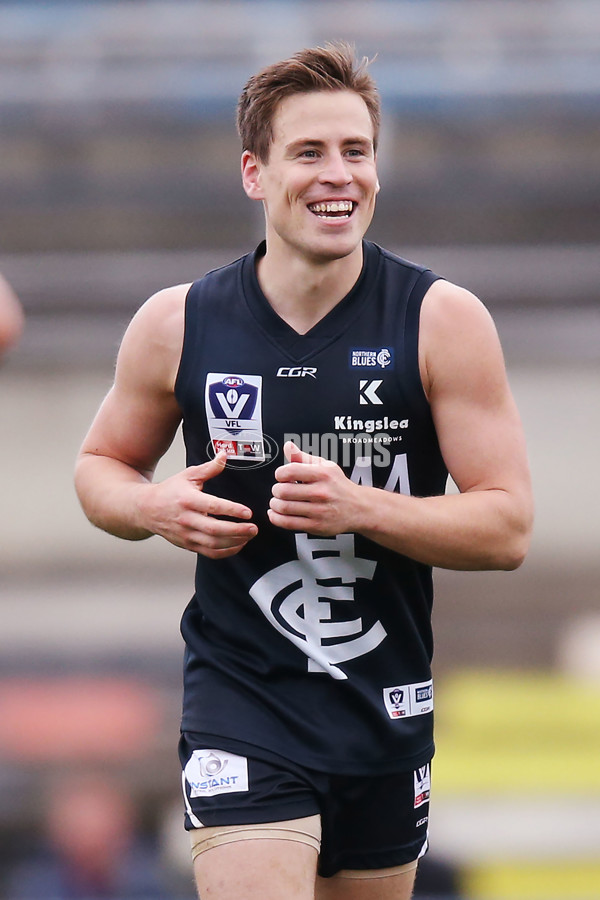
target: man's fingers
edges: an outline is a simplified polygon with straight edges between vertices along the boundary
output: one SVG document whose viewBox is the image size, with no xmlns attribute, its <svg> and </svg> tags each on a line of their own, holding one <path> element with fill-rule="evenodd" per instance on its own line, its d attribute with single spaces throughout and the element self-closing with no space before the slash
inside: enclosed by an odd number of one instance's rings
<svg viewBox="0 0 600 900">
<path fill-rule="evenodd" d="M 297 499 L 287 498 L 283 499 L 272 497 L 269 504 L 269 509 L 280 515 L 293 516 L 306 518 L 310 517 L 314 517 L 315 506 L 314 502 Z"/>
<path fill-rule="evenodd" d="M 319 456 L 310 454 L 301 450 L 291 439 L 284 444 L 283 450 L 285 458 L 291 463 L 299 463 L 312 465 L 319 464 L 328 464 L 335 465 L 328 460 Z"/>
<path fill-rule="evenodd" d="M 275 471 L 275 476 L 278 481 L 293 481 L 312 482 L 320 478 L 319 469 L 326 467 L 336 468 L 336 463 L 319 456 L 312 455 L 303 451 L 292 441 L 287 441 L 283 447 L 285 458 L 290 461 L 280 467 Z"/>
<path fill-rule="evenodd" d="M 321 479 L 323 476 L 319 469 L 315 464 L 311 464 L 296 462 L 290 462 L 278 468 L 275 473 L 275 477 L 278 482 L 285 482 L 292 483 L 296 482 L 307 483 L 311 483 Z"/>
<path fill-rule="evenodd" d="M 300 449 L 294 442 L 290 440 L 285 443 L 283 447 L 284 457 L 290 462 L 307 462 L 311 457 Z"/>
<path fill-rule="evenodd" d="M 255 535 L 258 530 L 257 526 L 253 523 L 249 523 L 218 518 L 211 515 L 202 514 L 200 518 L 196 517 L 190 520 L 190 529 L 200 534 L 223 540 L 247 540 Z"/>
<path fill-rule="evenodd" d="M 248 519 L 252 517 L 252 511 L 244 505 L 207 494 L 203 494 L 202 503 L 198 505 L 198 510 L 210 516 L 225 516 L 237 519 Z M 201 491 L 205 482 L 217 476 L 224 470 L 227 459 L 226 451 L 220 451 L 214 458 L 203 464 L 189 467 L 185 470 L 185 476 Z"/>
<path fill-rule="evenodd" d="M 204 483 L 220 474 L 225 468 L 227 459 L 227 455 L 225 451 L 220 451 L 214 458 L 203 464 L 189 467 L 186 470 L 186 475 L 191 481 L 196 482 L 200 488 Z"/>
<path fill-rule="evenodd" d="M 234 522 L 219 519 L 205 514 L 195 516 L 182 524 L 183 528 L 183 545 L 187 549 L 214 558 L 235 554 L 257 535 L 258 529 L 254 523 Z"/>
<path fill-rule="evenodd" d="M 293 516 L 283 515 L 270 508 L 267 511 L 270 522 L 274 525 L 285 530 L 306 532 L 315 534 L 317 531 L 314 521 L 309 518 L 301 516 Z"/>
<path fill-rule="evenodd" d="M 195 497 L 190 498 L 190 503 L 194 502 L 191 508 L 207 516 L 222 517 L 226 517 L 230 519 L 242 519 L 244 520 L 252 518 L 252 511 L 247 507 L 234 501 L 229 500 L 204 493 Z"/>
</svg>

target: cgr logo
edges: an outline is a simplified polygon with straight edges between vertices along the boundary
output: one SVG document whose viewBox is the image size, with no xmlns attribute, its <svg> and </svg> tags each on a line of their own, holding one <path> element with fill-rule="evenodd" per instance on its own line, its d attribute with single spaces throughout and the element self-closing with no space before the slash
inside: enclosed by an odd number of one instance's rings
<svg viewBox="0 0 600 900">
<path fill-rule="evenodd" d="M 309 376 L 316 379 L 317 367 L 302 367 L 298 366 L 296 367 L 280 367 L 277 372 L 277 377 L 292 378 L 297 378 Z"/>
</svg>

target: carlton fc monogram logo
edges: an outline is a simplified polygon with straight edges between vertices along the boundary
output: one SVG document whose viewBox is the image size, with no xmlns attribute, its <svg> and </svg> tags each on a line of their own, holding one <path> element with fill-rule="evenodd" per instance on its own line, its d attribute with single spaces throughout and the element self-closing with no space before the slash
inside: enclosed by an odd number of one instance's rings
<svg viewBox="0 0 600 900">
<path fill-rule="evenodd" d="M 343 534 L 330 538 L 312 538 L 303 532 L 295 536 L 298 559 L 284 563 L 259 578 L 250 589 L 250 594 L 272 625 L 307 655 L 309 672 L 325 672 L 335 679 L 346 679 L 347 675 L 339 667 L 339 663 L 367 654 L 378 646 L 387 635 L 379 620 L 366 630 L 361 618 L 340 618 L 340 611 L 347 609 L 348 601 L 354 601 L 354 587 L 358 578 L 372 580 L 376 567 L 376 561 L 358 558 L 354 554 L 354 534 Z M 331 609 L 337 601 L 345 601 L 336 608 L 335 619 Z"/>
</svg>

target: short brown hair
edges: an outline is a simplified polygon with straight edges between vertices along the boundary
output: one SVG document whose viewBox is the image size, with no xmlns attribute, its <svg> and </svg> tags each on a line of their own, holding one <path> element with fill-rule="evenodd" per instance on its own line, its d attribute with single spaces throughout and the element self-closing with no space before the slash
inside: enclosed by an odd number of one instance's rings
<svg viewBox="0 0 600 900">
<path fill-rule="evenodd" d="M 237 111 L 237 125 L 243 149 L 252 153 L 262 162 L 267 162 L 272 138 L 272 124 L 277 109 L 282 101 L 293 94 L 326 91 L 346 90 L 355 92 L 363 99 L 368 109 L 373 126 L 375 150 L 377 146 L 381 117 L 380 98 L 375 82 L 367 70 L 369 63 L 368 58 L 357 59 L 353 48 L 345 42 L 331 42 L 322 47 L 303 49 L 288 59 L 272 64 L 249 79 L 245 86 L 239 99 Z"/>
</svg>

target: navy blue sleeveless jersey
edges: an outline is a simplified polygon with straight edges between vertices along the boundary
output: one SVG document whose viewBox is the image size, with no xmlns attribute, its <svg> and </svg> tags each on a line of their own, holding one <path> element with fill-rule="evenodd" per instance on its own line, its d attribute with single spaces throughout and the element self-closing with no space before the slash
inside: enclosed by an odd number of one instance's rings
<svg viewBox="0 0 600 900">
<path fill-rule="evenodd" d="M 216 561 L 198 555 L 195 594 L 181 618 L 185 652 L 183 729 L 201 734 L 209 746 L 267 758 L 273 753 L 314 769 L 332 773 L 373 774 L 414 769 L 433 756 L 433 691 L 430 666 L 433 647 L 431 627 L 432 569 L 352 533 L 322 538 L 273 527 L 266 516 L 276 468 L 285 462 L 281 448 L 290 437 L 305 451 L 335 461 L 354 482 L 424 497 L 444 493 L 447 475 L 419 374 L 418 331 L 421 301 L 437 275 L 365 241 L 362 274 L 352 291 L 307 333 L 301 336 L 277 315 L 260 290 L 255 264 L 266 245 L 227 266 L 211 272 L 192 285 L 186 300 L 185 335 L 175 394 L 182 409 L 188 466 L 203 463 L 223 447 L 230 454 L 224 472 L 206 483 L 203 490 L 250 506 L 260 532 L 238 555 Z"/>
</svg>

